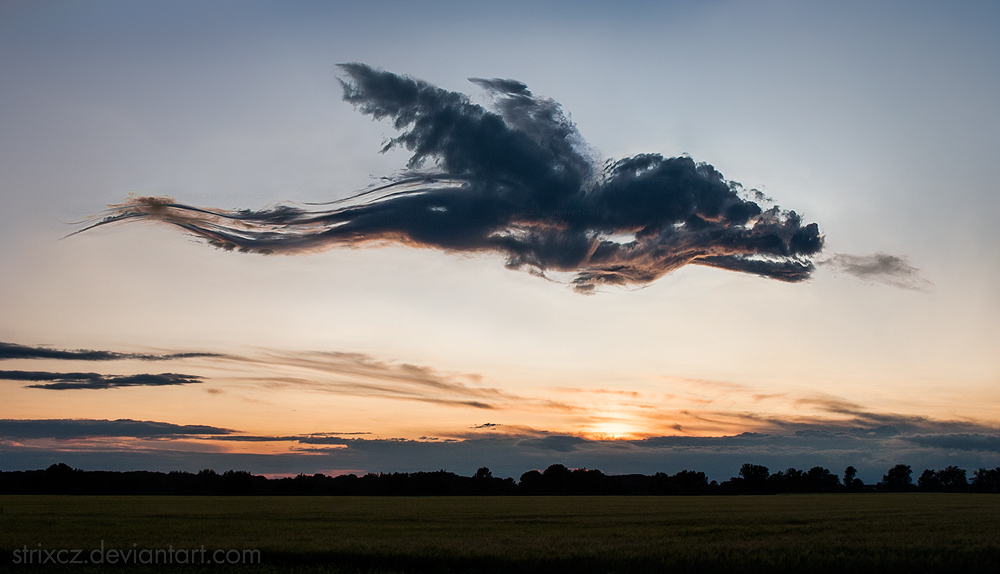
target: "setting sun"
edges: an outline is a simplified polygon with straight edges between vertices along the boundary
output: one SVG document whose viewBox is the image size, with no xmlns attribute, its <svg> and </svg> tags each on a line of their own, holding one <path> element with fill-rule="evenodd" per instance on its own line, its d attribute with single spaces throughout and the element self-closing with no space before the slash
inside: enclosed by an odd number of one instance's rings
<svg viewBox="0 0 1000 574">
<path fill-rule="evenodd" d="M 587 426 L 583 434 L 588 438 L 592 440 L 626 440 L 639 438 L 642 433 L 637 429 L 634 422 L 627 420 L 614 418 L 610 418 Z"/>
</svg>

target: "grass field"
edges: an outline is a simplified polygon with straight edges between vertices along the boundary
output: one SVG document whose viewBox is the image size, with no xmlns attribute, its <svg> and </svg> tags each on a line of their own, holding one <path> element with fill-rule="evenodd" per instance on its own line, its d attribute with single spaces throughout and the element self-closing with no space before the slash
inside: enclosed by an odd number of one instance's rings
<svg viewBox="0 0 1000 574">
<path fill-rule="evenodd" d="M 79 549 L 83 560 L 103 543 L 105 549 L 135 550 L 129 565 L 58 566 L 58 571 L 152 571 L 138 563 L 140 555 L 149 560 L 154 549 L 206 548 L 205 561 L 211 561 L 213 550 L 259 550 L 260 564 L 225 566 L 223 570 L 327 572 L 710 572 L 720 570 L 742 572 L 955 572 L 1000 571 L 1000 495 L 918 493 L 707 497 L 186 497 L 0 496 L 0 569 L 11 571 L 37 570 L 23 549 Z M 176 565 L 170 570 L 188 572 L 220 569 L 198 565 L 194 564 Z M 46 557 L 41 551 L 30 557 L 35 564 Z"/>
</svg>

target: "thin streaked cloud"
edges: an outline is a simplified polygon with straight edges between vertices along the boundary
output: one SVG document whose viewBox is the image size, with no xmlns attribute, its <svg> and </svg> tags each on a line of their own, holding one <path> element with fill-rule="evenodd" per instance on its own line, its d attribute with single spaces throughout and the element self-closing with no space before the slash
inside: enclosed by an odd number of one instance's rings
<svg viewBox="0 0 1000 574">
<path fill-rule="evenodd" d="M 128 387 L 152 387 L 171 386 L 195 384 L 203 382 L 199 376 L 170 373 L 154 374 L 118 375 L 106 375 L 95 373 L 83 373 L 79 372 L 61 373 L 30 371 L 0 371 L 0 380 L 28 382 L 34 382 L 26 388 L 53 390 L 59 391 L 88 389 L 93 390 L 112 389 Z"/>
<path fill-rule="evenodd" d="M 217 357 L 222 356 L 215 353 L 193 352 L 180 352 L 160 354 L 146 353 L 127 353 L 99 350 L 78 349 L 74 350 L 57 349 L 43 346 L 32 346 L 0 342 L 0 360 L 21 359 L 48 359 L 78 361 L 121 361 L 125 360 L 164 361 L 204 357 Z"/>
</svg>

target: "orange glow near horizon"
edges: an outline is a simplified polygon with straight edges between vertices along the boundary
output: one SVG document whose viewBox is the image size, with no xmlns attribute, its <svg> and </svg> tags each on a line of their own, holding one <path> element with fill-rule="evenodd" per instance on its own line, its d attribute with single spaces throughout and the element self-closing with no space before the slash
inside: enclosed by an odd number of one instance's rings
<svg viewBox="0 0 1000 574">
<path fill-rule="evenodd" d="M 676 377 L 635 371 L 607 385 L 590 373 L 546 372 L 547 386 L 540 386 L 527 374 L 508 369 L 501 374 L 443 368 L 359 353 L 264 351 L 257 349 L 216 356 L 173 360 L 95 362 L 18 359 L 7 361 L 6 368 L 50 373 L 95 371 L 119 375 L 172 372 L 200 376 L 202 381 L 194 384 L 101 389 L 48 390 L 13 381 L 0 387 L 0 399 L 8 408 L 3 417 L 13 419 L 130 420 L 216 427 L 226 439 L 199 431 L 148 438 L 93 438 L 26 440 L 53 449 L 122 448 L 136 450 L 157 449 L 166 444 L 192 451 L 250 454 L 318 454 L 346 448 L 344 444 L 299 441 L 318 434 L 347 440 L 401 440 L 427 442 L 494 437 L 524 438 L 563 435 L 594 441 L 628 441 L 660 436 L 715 437 L 738 435 L 745 432 L 784 434 L 805 428 L 847 429 L 879 426 L 893 417 L 956 422 L 947 409 L 918 403 L 911 396 L 869 403 L 848 389 L 841 395 L 789 390 L 787 386 Z M 964 420 L 971 425 L 996 426 L 988 421 Z"/>
</svg>

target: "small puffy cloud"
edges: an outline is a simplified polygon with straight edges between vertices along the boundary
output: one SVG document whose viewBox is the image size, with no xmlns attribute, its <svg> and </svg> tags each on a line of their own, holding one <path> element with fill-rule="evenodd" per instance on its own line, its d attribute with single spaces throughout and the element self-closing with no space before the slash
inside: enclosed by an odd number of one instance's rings
<svg viewBox="0 0 1000 574">
<path fill-rule="evenodd" d="M 905 257 L 896 256 L 880 252 L 866 256 L 846 254 L 835 254 L 827 259 L 816 262 L 820 265 L 830 267 L 834 272 L 847 274 L 855 277 L 867 283 L 880 283 L 909 290 L 928 291 L 933 287 L 932 283 L 922 275 L 919 269 L 910 265 Z"/>
</svg>

